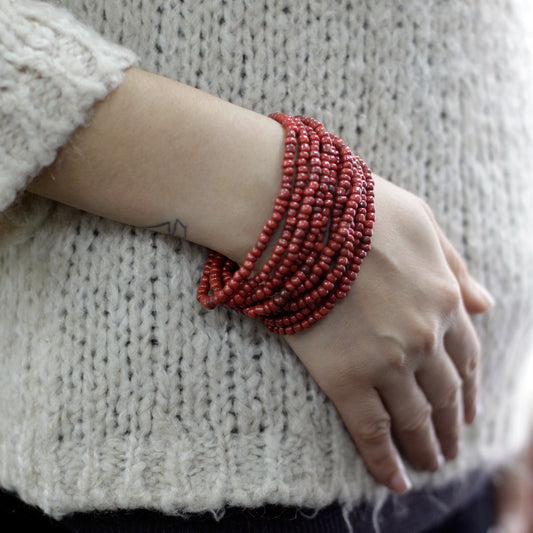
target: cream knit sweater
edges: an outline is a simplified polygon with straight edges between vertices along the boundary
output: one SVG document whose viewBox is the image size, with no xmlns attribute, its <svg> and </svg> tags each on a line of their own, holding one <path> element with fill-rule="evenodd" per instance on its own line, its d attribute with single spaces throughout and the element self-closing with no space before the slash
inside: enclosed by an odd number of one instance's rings
<svg viewBox="0 0 533 533">
<path fill-rule="evenodd" d="M 409 472 L 415 486 L 440 484 L 473 468 L 497 466 L 516 451 L 527 439 L 533 353 L 533 213 L 532 79 L 531 12 L 529 0 L 426 1 L 236 0 L 58 0 L 46 3 L 23 0 L 0 0 L 0 208 L 3 234 L 0 258 L 0 485 L 54 515 L 97 509 L 148 507 L 170 513 L 221 509 L 226 504 L 248 506 L 277 503 L 320 507 L 337 500 L 347 508 L 362 497 L 376 499 L 380 490 L 366 470 L 337 412 L 284 341 L 254 321 L 223 309 L 207 312 L 194 298 L 207 250 L 182 240 L 111 222 L 22 192 L 26 185 L 89 116 L 92 106 L 121 82 L 123 70 L 138 59 L 140 67 L 165 75 L 265 114 L 276 110 L 316 116 L 354 148 L 376 172 L 428 200 L 443 228 L 477 277 L 496 297 L 497 307 L 474 321 L 483 344 L 483 412 L 466 432 L 458 459 L 433 476 Z"/>
</svg>

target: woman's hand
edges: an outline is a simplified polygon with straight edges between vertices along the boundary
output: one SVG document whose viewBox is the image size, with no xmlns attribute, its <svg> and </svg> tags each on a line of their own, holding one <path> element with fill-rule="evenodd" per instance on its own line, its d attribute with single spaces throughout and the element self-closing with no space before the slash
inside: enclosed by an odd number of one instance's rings
<svg viewBox="0 0 533 533">
<path fill-rule="evenodd" d="M 309 329 L 285 338 L 324 391 L 335 404 L 370 471 L 377 481 L 400 493 L 410 488 L 393 436 L 406 457 L 415 468 L 436 471 L 444 459 L 453 459 L 458 451 L 458 441 L 463 424 L 474 421 L 479 377 L 480 344 L 468 314 L 486 312 L 493 304 L 491 297 L 468 273 L 465 264 L 439 228 L 428 206 L 420 198 L 376 176 L 375 189 L 376 219 L 371 251 L 363 262 L 360 273 L 347 296 L 329 315 Z"/>
<path fill-rule="evenodd" d="M 391 436 L 391 429 L 410 462 L 421 468 L 437 469 L 440 448 L 446 457 L 454 457 L 464 412 L 459 406 L 463 394 L 466 421 L 474 418 L 479 344 L 466 312 L 483 312 L 489 308 L 456 253 L 437 228 L 430 211 L 418 198 L 376 177 L 376 222 L 373 246 L 348 297 L 311 329 L 286 338 L 327 395 L 334 401 L 375 479 L 401 492 L 407 488 L 401 478 L 395 482 L 401 463 Z M 285 133 L 283 127 L 273 120 L 164 77 L 133 68 L 129 69 L 121 86 L 96 106 L 89 125 L 78 129 L 50 167 L 44 169 L 28 188 L 32 192 L 109 219 L 162 231 L 179 227 L 179 235 L 240 262 L 254 245 L 279 191 Z"/>
</svg>

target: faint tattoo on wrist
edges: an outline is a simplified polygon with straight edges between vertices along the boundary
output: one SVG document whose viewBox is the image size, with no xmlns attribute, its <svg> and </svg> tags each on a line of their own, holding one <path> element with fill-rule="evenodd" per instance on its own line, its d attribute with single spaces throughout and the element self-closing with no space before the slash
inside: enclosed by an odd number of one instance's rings
<svg viewBox="0 0 533 533">
<path fill-rule="evenodd" d="M 179 219 L 175 219 L 174 221 L 168 221 L 148 226 L 138 226 L 142 229 L 145 229 L 157 231 L 173 236 L 179 237 L 185 239 L 187 238 L 187 226 L 184 222 Z"/>
</svg>

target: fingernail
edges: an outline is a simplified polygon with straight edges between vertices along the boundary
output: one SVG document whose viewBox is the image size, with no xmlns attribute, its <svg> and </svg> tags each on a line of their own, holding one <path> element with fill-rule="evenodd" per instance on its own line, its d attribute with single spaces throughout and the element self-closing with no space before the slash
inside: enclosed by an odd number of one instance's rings
<svg viewBox="0 0 533 533">
<path fill-rule="evenodd" d="M 445 459 L 442 453 L 438 453 L 435 458 L 435 460 L 431 462 L 431 465 L 427 467 L 427 470 L 434 472 L 438 471 L 444 464 L 445 463 Z"/>
<path fill-rule="evenodd" d="M 404 470 L 400 469 L 391 479 L 389 487 L 394 491 L 400 494 L 403 494 L 407 492 L 412 488 L 412 485 Z"/>
<path fill-rule="evenodd" d="M 439 469 L 444 465 L 445 461 L 445 459 L 442 453 L 440 453 L 437 455 L 438 469 Z"/>
</svg>

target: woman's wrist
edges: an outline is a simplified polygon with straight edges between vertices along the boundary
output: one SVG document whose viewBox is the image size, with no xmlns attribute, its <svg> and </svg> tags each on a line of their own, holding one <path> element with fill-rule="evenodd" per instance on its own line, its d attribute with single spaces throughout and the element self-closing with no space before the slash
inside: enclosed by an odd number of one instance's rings
<svg viewBox="0 0 533 533">
<path fill-rule="evenodd" d="M 215 250 L 239 262 L 243 261 L 246 254 L 255 243 L 265 221 L 269 218 L 280 186 L 285 134 L 282 126 L 269 118 L 219 99 L 206 93 L 166 78 L 137 69 L 130 69 L 120 87 L 97 105 L 89 125 L 76 131 L 70 141 L 60 152 L 55 162 L 38 176 L 28 188 L 32 192 L 110 219 L 167 233 L 171 233 Z"/>
</svg>

